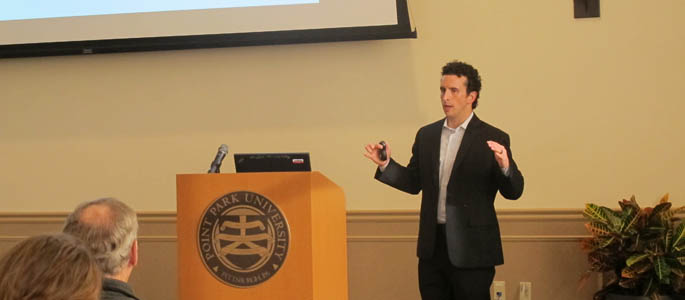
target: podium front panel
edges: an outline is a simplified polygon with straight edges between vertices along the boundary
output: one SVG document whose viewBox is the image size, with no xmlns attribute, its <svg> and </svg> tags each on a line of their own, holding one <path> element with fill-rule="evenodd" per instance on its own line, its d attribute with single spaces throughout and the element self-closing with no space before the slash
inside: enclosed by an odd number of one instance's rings
<svg viewBox="0 0 685 300">
<path fill-rule="evenodd" d="M 314 289 L 312 245 L 311 172 L 290 172 L 284 173 L 204 174 L 177 175 L 177 213 L 179 296 L 179 300 L 205 299 L 314 299 Z M 271 260 L 261 262 L 263 268 L 255 269 L 250 265 L 240 265 L 229 259 L 233 256 L 258 254 L 254 264 L 259 266 L 262 255 L 272 248 Z M 283 247 L 283 241 L 279 241 L 279 232 L 282 228 L 282 221 L 287 223 L 288 231 L 287 251 L 281 265 L 278 265 L 278 247 Z M 265 221 L 255 221 L 256 214 L 248 204 L 263 208 L 262 219 L 269 219 L 270 225 Z M 267 228 L 272 228 L 271 245 L 267 248 L 264 235 L 270 232 Z M 217 264 L 214 254 L 224 257 L 224 266 Z M 272 203 L 281 212 L 282 217 L 273 212 Z M 208 242 L 210 231 L 215 237 Z M 217 252 L 208 251 L 213 246 Z M 241 275 L 250 274 L 247 278 Z"/>
</svg>

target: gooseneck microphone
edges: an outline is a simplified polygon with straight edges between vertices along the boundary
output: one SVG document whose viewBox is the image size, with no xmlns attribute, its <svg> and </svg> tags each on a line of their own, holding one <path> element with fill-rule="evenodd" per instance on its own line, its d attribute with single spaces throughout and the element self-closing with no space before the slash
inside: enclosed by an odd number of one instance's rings
<svg viewBox="0 0 685 300">
<path fill-rule="evenodd" d="M 217 153 L 213 161 L 212 162 L 209 170 L 208 173 L 219 173 L 220 171 L 221 164 L 226 155 L 228 151 L 228 147 L 226 144 L 222 144 L 219 148 Z"/>
</svg>

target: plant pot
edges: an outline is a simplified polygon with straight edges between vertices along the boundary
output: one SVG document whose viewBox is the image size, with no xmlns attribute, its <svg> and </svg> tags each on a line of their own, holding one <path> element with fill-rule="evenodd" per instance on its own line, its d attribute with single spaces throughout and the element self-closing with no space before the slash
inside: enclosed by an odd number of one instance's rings
<svg viewBox="0 0 685 300">
<path fill-rule="evenodd" d="M 605 300 L 652 300 L 648 297 L 644 296 L 642 296 L 622 295 L 618 294 L 610 294 L 612 293 L 608 294 Z M 662 300 L 670 300 L 674 299 L 669 296 L 662 295 L 659 299 Z"/>
</svg>

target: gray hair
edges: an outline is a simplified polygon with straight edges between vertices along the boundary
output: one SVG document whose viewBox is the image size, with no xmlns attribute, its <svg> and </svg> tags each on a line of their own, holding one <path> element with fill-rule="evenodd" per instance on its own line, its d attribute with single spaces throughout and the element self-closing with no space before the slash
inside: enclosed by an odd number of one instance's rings
<svg viewBox="0 0 685 300">
<path fill-rule="evenodd" d="M 74 236 L 84 241 L 92 253 L 99 267 L 105 275 L 117 275 L 130 258 L 131 250 L 133 244 L 137 237 L 138 224 L 135 211 L 124 203 L 114 198 L 103 198 L 92 201 L 88 201 L 81 204 L 67 217 L 63 230 L 63 232 Z M 104 206 L 107 210 L 103 217 L 98 219 L 94 222 L 91 220 L 87 221 L 83 220 L 83 211 L 92 206 Z"/>
</svg>

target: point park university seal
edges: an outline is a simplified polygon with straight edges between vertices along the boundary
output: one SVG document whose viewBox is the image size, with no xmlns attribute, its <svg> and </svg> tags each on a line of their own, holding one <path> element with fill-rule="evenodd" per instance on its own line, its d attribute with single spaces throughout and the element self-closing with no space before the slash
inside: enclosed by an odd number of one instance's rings
<svg viewBox="0 0 685 300">
<path fill-rule="evenodd" d="M 274 203 L 262 195 L 248 191 L 239 191 L 227 194 L 214 201 L 205 209 L 198 227 L 198 243 L 201 259 L 211 274 L 221 282 L 234 287 L 247 288 L 263 283 L 272 277 L 282 266 L 285 261 L 289 247 L 290 237 L 289 227 L 286 218 Z"/>
</svg>

